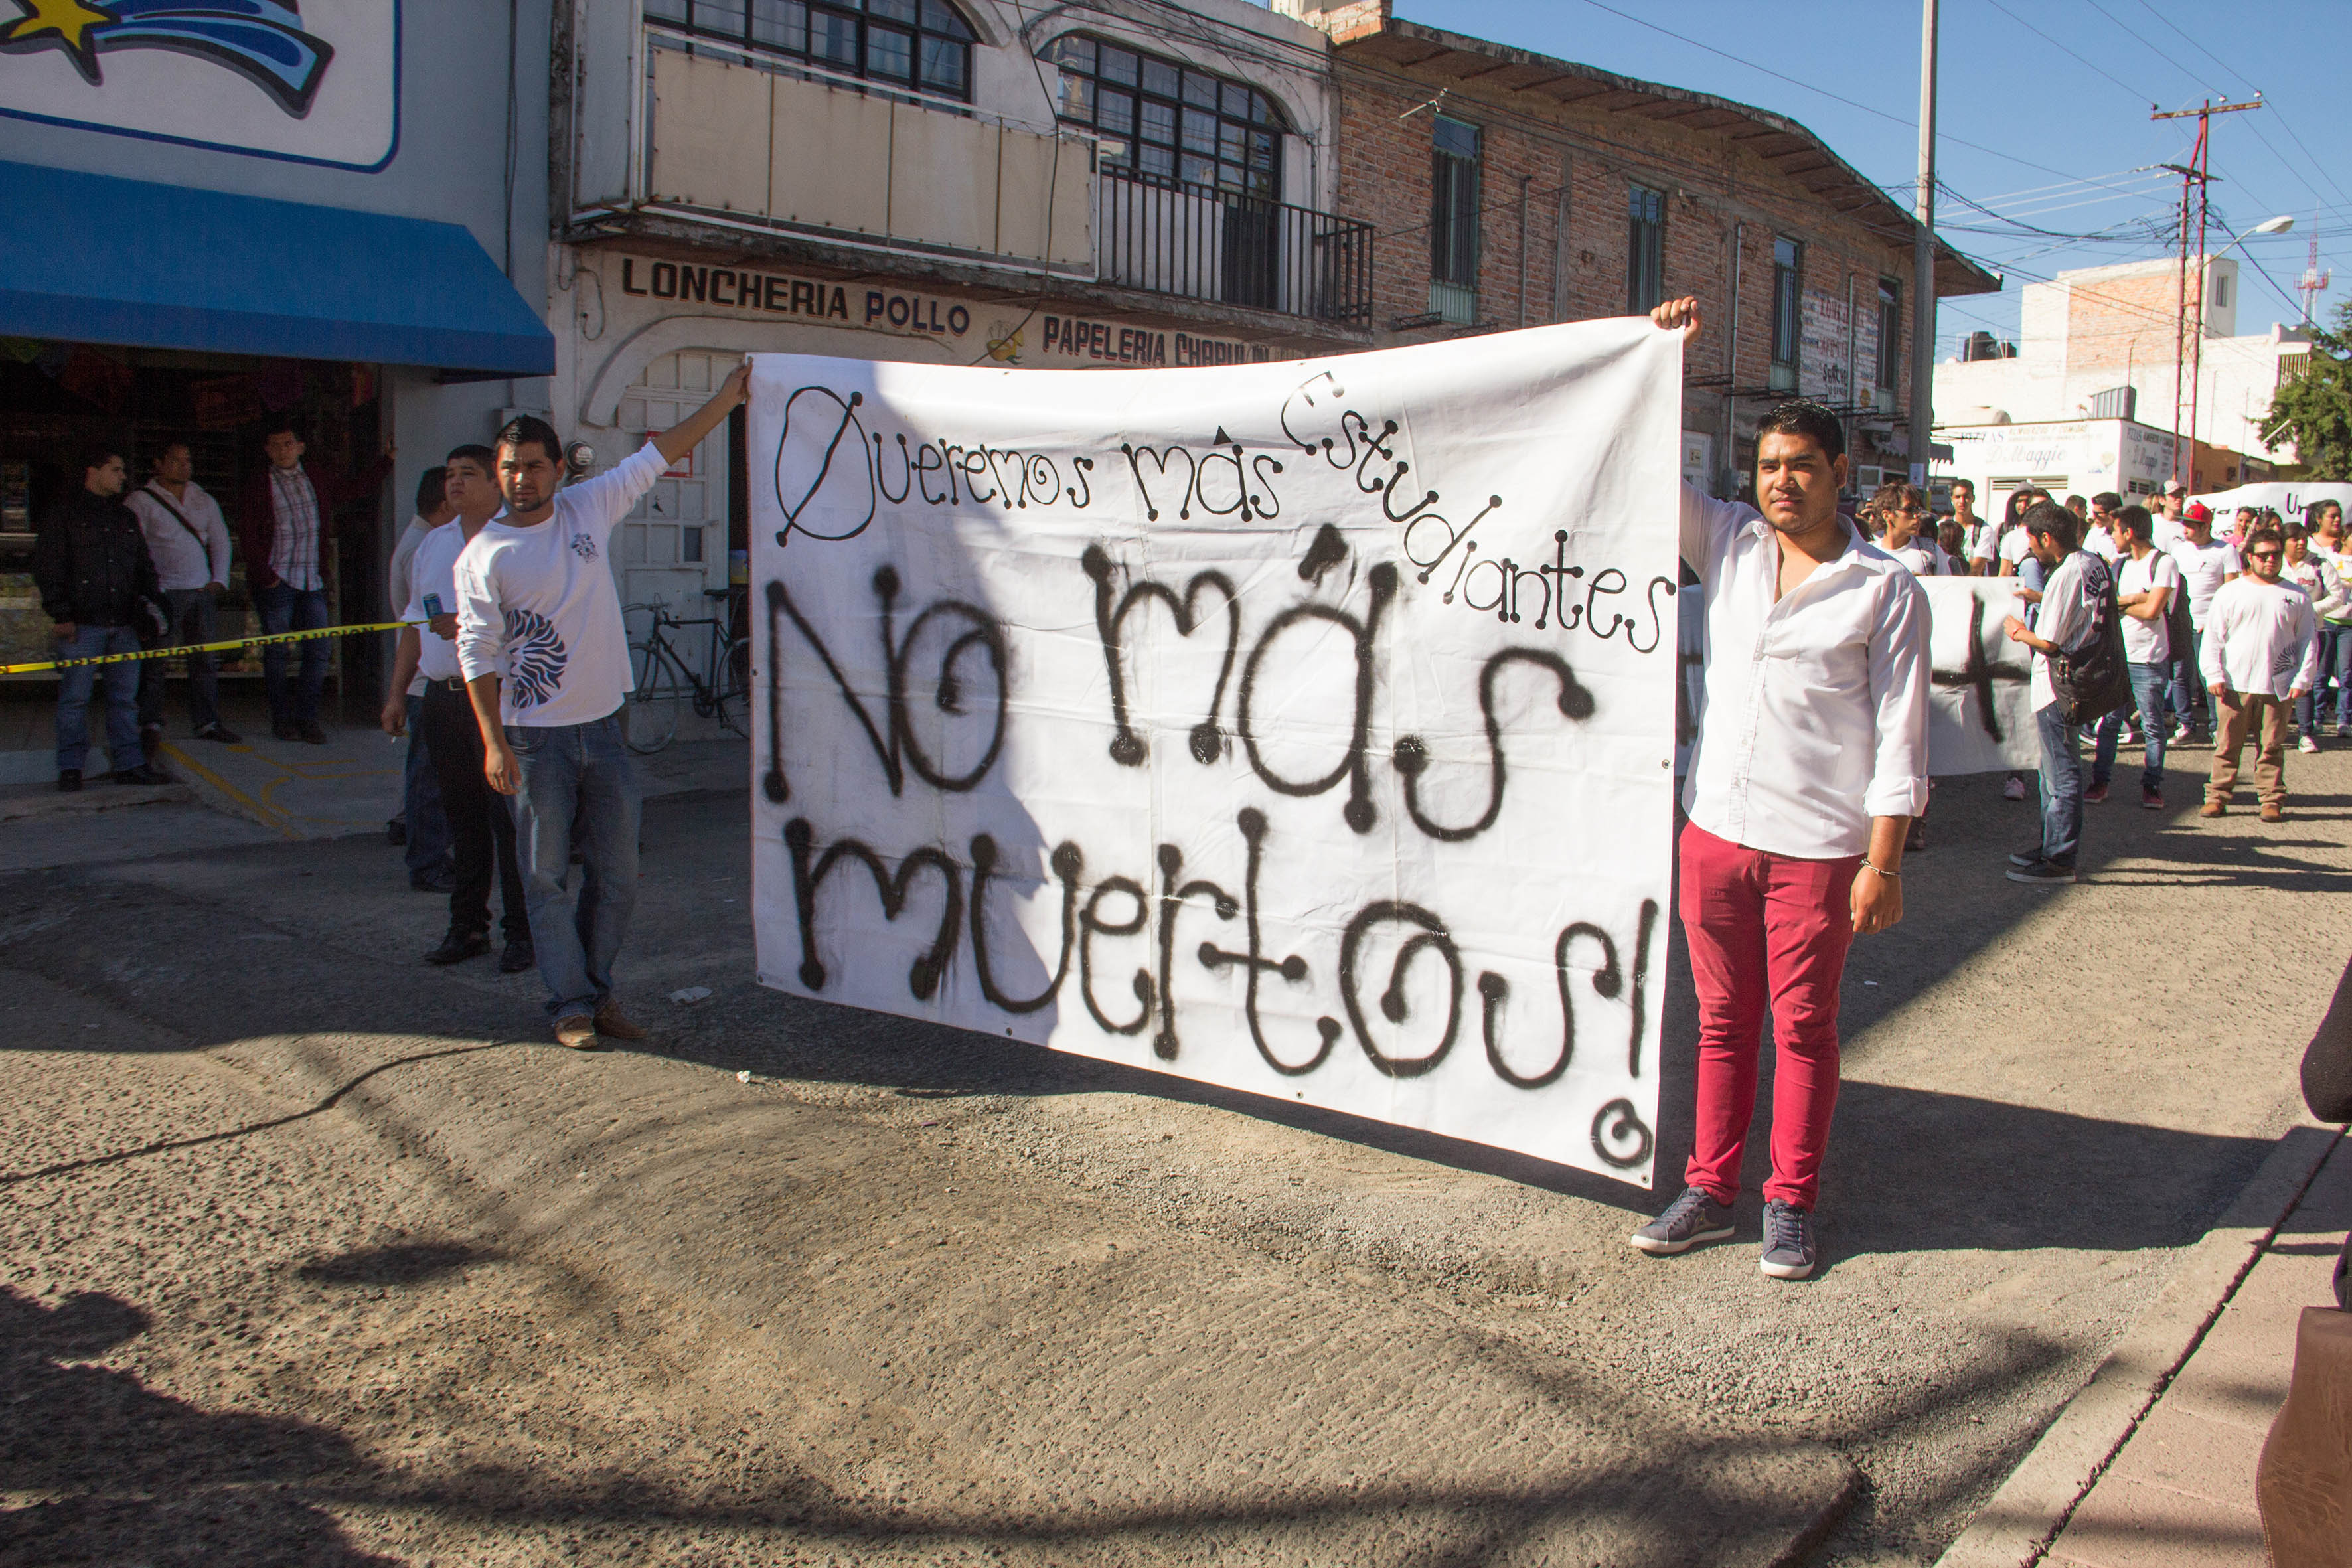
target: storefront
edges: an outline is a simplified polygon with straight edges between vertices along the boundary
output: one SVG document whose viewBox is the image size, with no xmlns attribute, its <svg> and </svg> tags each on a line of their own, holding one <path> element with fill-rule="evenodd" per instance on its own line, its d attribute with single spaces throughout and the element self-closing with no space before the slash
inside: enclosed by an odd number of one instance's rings
<svg viewBox="0 0 2352 1568">
<path fill-rule="evenodd" d="M 89 7 L 0 51 L 0 110 L 9 158 L 0 168 L 0 658 L 19 658 L 49 640 L 27 574 L 35 530 L 46 509 L 79 481 L 76 447 L 96 438 L 121 446 L 140 484 L 165 444 L 184 440 L 235 531 L 241 489 L 260 467 L 264 428 L 290 418 L 304 437 L 310 471 L 355 476 L 396 449 L 392 478 L 343 512 L 327 570 L 339 622 L 383 620 L 383 566 L 421 473 L 456 443 L 486 440 L 508 410 L 544 411 L 555 348 L 544 321 L 545 95 L 548 0 L 521 0 L 511 32 L 506 6 L 438 16 L 423 34 L 396 0 L 317 0 L 210 18 L 201 48 L 173 31 L 180 20 Z M 387 638 L 341 639 L 336 656 L 346 709 L 373 710 Z M 241 547 L 225 608 L 230 628 L 249 626 Z M 0 693 L 10 700 L 41 700 L 49 679 L 34 676 Z"/>
<path fill-rule="evenodd" d="M 1238 329 L 1185 315 L 1088 310 L 1034 291 L 925 285 L 901 279 L 824 272 L 748 259 L 740 243 L 706 249 L 623 244 L 559 249 L 558 287 L 573 302 L 554 389 L 560 427 L 592 445 L 602 467 L 693 411 L 743 352 L 810 353 L 848 358 L 1070 369 L 1216 365 L 1305 358 L 1312 340 Z M 702 591 L 726 583 L 733 553 L 750 548 L 740 414 L 662 480 L 622 528 L 615 560 L 625 605 L 666 605 L 679 616 L 699 616 Z"/>
</svg>

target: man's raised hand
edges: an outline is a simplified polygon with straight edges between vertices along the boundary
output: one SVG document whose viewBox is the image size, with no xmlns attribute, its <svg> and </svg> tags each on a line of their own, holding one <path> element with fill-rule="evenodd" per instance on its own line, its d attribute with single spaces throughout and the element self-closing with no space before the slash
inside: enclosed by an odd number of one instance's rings
<svg viewBox="0 0 2352 1568">
<path fill-rule="evenodd" d="M 1649 313 L 1654 323 L 1662 330 L 1681 331 L 1686 344 L 1696 338 L 1702 330 L 1703 321 L 1699 302 L 1696 297 L 1686 296 L 1661 303 Z"/>
</svg>

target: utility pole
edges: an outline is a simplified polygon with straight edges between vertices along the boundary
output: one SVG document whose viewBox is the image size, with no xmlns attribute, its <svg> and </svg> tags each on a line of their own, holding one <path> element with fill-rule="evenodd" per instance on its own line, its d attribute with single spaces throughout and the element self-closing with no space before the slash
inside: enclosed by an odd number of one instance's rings
<svg viewBox="0 0 2352 1568">
<path fill-rule="evenodd" d="M 1937 0 L 1922 0 L 1923 5 L 1912 324 L 1911 377 L 1908 424 L 1910 482 L 1925 489 L 1929 482 L 1933 422 L 1933 381 L 1936 320 L 1934 207 L 1938 18 Z"/>
<path fill-rule="evenodd" d="M 2194 489 L 2193 452 L 2196 445 L 2205 304 L 2208 289 L 2206 276 L 2210 172 L 2210 120 L 2213 114 L 2263 108 L 2259 93 L 2252 101 L 2215 104 L 2209 98 L 2196 110 L 2152 112 L 2152 121 L 2195 116 L 2199 125 L 2188 165 L 2162 165 L 2181 173 L 2183 183 L 2180 209 L 2178 272 L 2181 312 L 2176 327 L 2173 477 Z M 2192 192 L 2196 209 L 2197 240 L 2193 303 L 2189 291 L 2189 228 Z M 2181 448 L 2181 414 L 2184 371 L 2189 415 L 2189 453 Z"/>
</svg>

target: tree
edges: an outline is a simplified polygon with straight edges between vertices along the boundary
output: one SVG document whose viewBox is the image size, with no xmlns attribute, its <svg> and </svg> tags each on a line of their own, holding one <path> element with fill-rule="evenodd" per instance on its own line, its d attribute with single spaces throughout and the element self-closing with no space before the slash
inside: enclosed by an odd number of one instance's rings
<svg viewBox="0 0 2352 1568">
<path fill-rule="evenodd" d="M 2280 383 L 2259 430 L 2263 440 L 2272 447 L 2293 441 L 2305 476 L 2312 479 L 2338 480 L 2352 479 L 2352 301 L 2336 306 L 2334 330 L 2314 327 L 2306 367 Z"/>
</svg>

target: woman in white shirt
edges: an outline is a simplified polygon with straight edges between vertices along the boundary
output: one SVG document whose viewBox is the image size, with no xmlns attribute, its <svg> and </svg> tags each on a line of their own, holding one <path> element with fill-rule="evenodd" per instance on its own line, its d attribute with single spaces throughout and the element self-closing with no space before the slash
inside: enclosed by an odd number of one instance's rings
<svg viewBox="0 0 2352 1568">
<path fill-rule="evenodd" d="M 2283 578 L 2302 588 L 2312 598 L 2315 614 L 2318 617 L 2316 670 L 2312 686 L 2294 700 L 2294 722 L 2298 734 L 2295 749 L 2305 753 L 2316 753 L 2321 678 L 2331 668 L 2336 640 L 2331 618 L 2344 616 L 2352 599 L 2335 560 L 2312 549 L 2305 524 L 2290 521 L 2283 529 L 2284 554 Z"/>
</svg>

